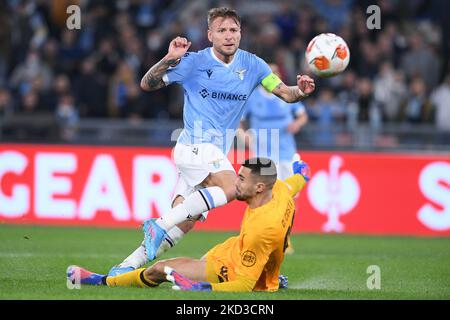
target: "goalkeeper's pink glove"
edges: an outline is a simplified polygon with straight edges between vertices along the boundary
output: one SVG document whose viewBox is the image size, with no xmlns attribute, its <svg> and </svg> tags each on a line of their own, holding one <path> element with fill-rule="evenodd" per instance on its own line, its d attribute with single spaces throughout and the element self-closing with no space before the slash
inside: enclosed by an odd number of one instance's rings
<svg viewBox="0 0 450 320">
<path fill-rule="evenodd" d="M 212 291 L 212 285 L 208 282 L 203 282 L 193 281 L 183 276 L 170 267 L 166 266 L 165 265 L 164 270 L 167 280 L 173 283 L 172 289 L 176 290 L 191 291 Z"/>
</svg>

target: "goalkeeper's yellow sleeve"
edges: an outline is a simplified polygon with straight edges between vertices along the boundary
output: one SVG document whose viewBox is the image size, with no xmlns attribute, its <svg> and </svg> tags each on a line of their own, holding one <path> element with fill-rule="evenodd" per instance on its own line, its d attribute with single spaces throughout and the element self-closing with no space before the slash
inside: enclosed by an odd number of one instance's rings
<svg viewBox="0 0 450 320">
<path fill-rule="evenodd" d="M 285 182 L 287 184 L 290 191 L 291 196 L 293 197 L 306 185 L 306 181 L 302 175 L 298 174 L 294 174 L 294 175 L 286 179 Z"/>
<path fill-rule="evenodd" d="M 235 280 L 229 282 L 215 283 L 211 283 L 212 289 L 213 291 L 230 292 L 251 292 L 255 286 L 256 282 L 256 280 L 249 279 L 241 276 L 237 276 Z"/>
</svg>

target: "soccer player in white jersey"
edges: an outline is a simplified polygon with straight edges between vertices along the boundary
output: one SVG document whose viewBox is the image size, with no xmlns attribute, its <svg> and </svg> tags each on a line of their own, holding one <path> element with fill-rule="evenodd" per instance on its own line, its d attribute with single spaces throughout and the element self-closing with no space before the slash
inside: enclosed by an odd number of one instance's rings
<svg viewBox="0 0 450 320">
<path fill-rule="evenodd" d="M 182 37 L 177 37 L 170 42 L 168 52 L 165 57 L 149 69 L 141 81 L 141 88 L 149 92 L 174 83 L 182 84 L 184 91 L 184 126 L 173 152 L 173 158 L 179 172 L 179 181 L 175 191 L 172 209 L 168 212 L 164 212 L 159 219 L 145 221 L 143 225 L 144 241 L 135 251 L 120 264 L 112 268 L 109 274 L 113 275 L 131 271 L 154 259 L 167 248 L 173 246 L 185 233 L 191 229 L 197 219 L 205 219 L 209 210 L 223 205 L 235 199 L 235 190 L 234 181 L 237 175 L 232 165 L 226 156 L 230 147 L 242 116 L 247 99 L 255 88 L 260 84 L 284 101 L 291 103 L 302 100 L 315 90 L 314 80 L 305 75 L 298 75 L 296 86 L 286 86 L 271 70 L 267 63 L 255 55 L 240 49 L 241 29 L 241 19 L 234 10 L 222 7 L 211 9 L 208 13 L 208 38 L 212 46 L 197 52 L 188 52 L 191 42 Z"/>
</svg>

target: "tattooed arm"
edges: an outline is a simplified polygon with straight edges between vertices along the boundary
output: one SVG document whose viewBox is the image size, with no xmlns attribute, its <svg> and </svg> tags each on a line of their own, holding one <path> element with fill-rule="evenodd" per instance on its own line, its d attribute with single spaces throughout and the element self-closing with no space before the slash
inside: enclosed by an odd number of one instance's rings
<svg viewBox="0 0 450 320">
<path fill-rule="evenodd" d="M 163 59 L 150 68 L 141 80 L 140 86 L 143 90 L 148 91 L 153 91 L 161 88 L 165 86 L 165 84 L 162 78 L 165 73 L 169 67 L 175 64 L 179 60 L 172 60 L 174 59 L 168 60 L 164 58 Z"/>
<path fill-rule="evenodd" d="M 148 91 L 153 91 L 161 88 L 165 86 L 163 79 L 162 79 L 167 70 L 171 66 L 176 65 L 180 58 L 186 53 L 190 46 L 192 42 L 188 42 L 186 38 L 177 37 L 171 41 L 169 45 L 169 49 L 167 55 L 160 61 L 150 68 L 141 80 L 140 86 L 143 90 Z"/>
<path fill-rule="evenodd" d="M 302 100 L 314 91 L 315 87 L 314 80 L 309 77 L 305 75 L 302 76 L 298 75 L 297 78 L 297 86 L 288 86 L 282 82 L 271 92 L 283 100 L 289 103 L 296 102 Z"/>
</svg>

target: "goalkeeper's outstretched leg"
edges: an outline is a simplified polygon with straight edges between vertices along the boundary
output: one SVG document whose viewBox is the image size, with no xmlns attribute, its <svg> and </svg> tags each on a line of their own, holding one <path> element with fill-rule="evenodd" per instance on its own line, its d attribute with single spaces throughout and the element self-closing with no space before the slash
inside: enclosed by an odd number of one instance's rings
<svg viewBox="0 0 450 320">
<path fill-rule="evenodd" d="M 145 276 L 158 282 L 161 283 L 167 280 L 165 269 L 168 267 L 175 270 L 184 276 L 194 281 L 207 281 L 206 268 L 206 260 L 187 258 L 189 257 L 178 257 L 180 258 L 175 258 L 164 260 L 157 262 L 150 267 L 145 270 Z"/>
<path fill-rule="evenodd" d="M 110 287 L 122 286 L 125 287 L 155 287 L 165 282 L 172 280 L 167 278 L 167 270 L 178 270 L 174 275 L 186 286 L 182 288 L 192 289 L 190 285 L 205 282 L 207 277 L 206 270 L 206 261 L 202 260 L 184 257 L 179 257 L 160 261 L 147 268 L 141 268 L 128 272 L 114 276 L 98 274 L 78 266 L 69 266 L 67 270 L 67 280 L 73 284 L 90 285 L 106 285 Z M 187 279 L 184 282 L 179 279 Z"/>
<path fill-rule="evenodd" d="M 129 272 L 143 267 L 148 261 L 145 243 L 145 241 L 142 241 L 141 245 L 134 251 L 123 261 L 119 264 L 114 266 L 109 270 L 108 275 L 110 276 L 114 276 Z M 169 249 L 177 244 L 183 237 L 183 236 L 193 228 L 197 219 L 191 219 L 183 222 L 173 227 L 167 234 L 168 236 L 164 239 L 159 247 L 157 252 L 156 257 L 160 256 Z M 172 203 L 172 208 L 180 204 L 184 201 L 184 197 L 179 195 L 175 197 Z"/>
</svg>

